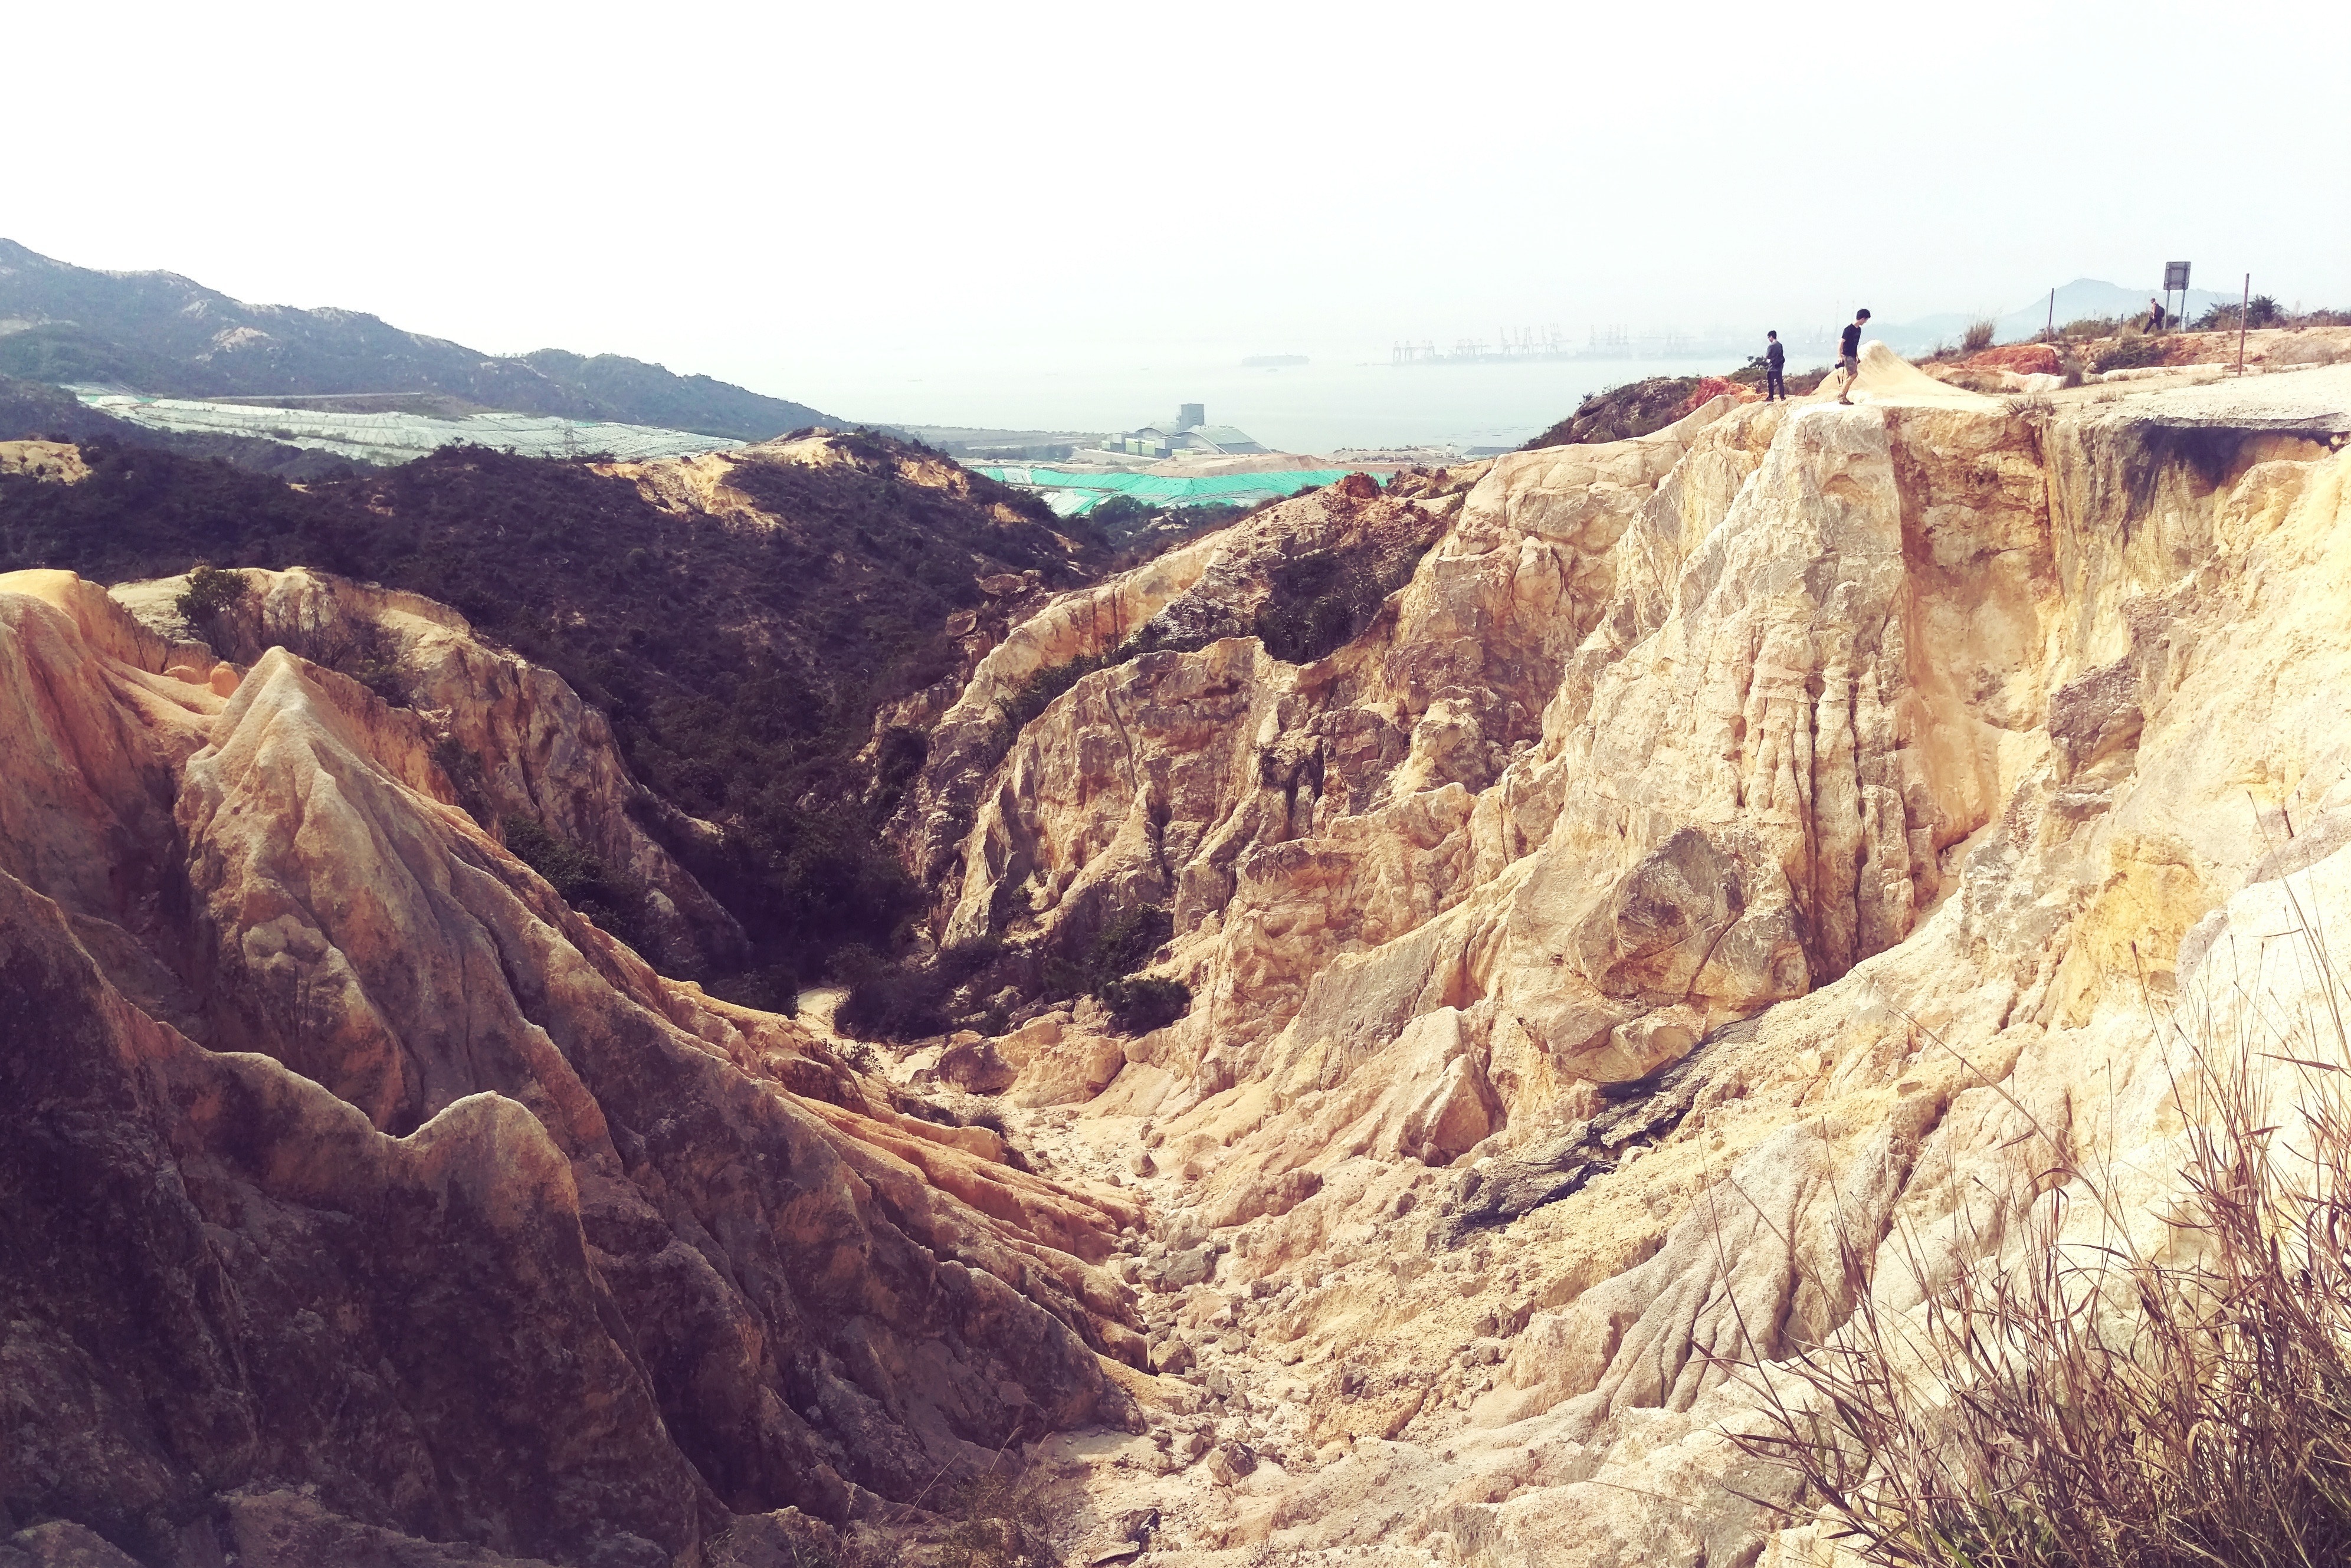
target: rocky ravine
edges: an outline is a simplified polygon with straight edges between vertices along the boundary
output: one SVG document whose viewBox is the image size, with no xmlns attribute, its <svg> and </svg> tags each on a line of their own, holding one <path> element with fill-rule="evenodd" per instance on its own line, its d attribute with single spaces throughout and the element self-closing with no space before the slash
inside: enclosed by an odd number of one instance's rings
<svg viewBox="0 0 2351 1568">
<path fill-rule="evenodd" d="M 664 978 L 563 903 L 458 806 L 444 742 L 483 763 L 473 789 L 567 827 L 643 869 L 683 923 L 714 916 L 626 819 L 626 779 L 601 724 L 550 677 L 482 646 L 442 607 L 302 572 L 266 575 L 259 612 L 319 639 L 368 635 L 443 706 L 392 709 L 359 684 L 276 645 L 244 666 L 141 623 L 125 600 L 169 629 L 168 593 L 108 593 L 65 572 L 16 572 L 0 585 L 0 1562 L 201 1564 L 539 1560 L 593 1565 L 771 1562 L 774 1530 L 881 1521 L 1024 1439 L 1072 1427 L 1141 1427 L 1131 1292 L 1099 1268 L 1139 1207 L 1113 1186 L 1045 1180 L 1008 1165 L 999 1138 L 849 1071 L 799 1027 Z"/>
<path fill-rule="evenodd" d="M 2049 1161 L 2032 1134 L 2112 1154 L 2155 1227 L 2178 1128 L 2147 1018 L 2182 998 L 2290 989 L 2261 943 L 2351 905 L 2351 624 L 2341 598 L 2351 371 L 2006 403 L 1936 384 L 1873 348 L 1859 407 L 1711 404 L 1653 437 L 1308 496 L 971 641 L 969 679 L 892 718 L 932 726 L 929 761 L 899 821 L 940 941 L 1082 946 L 1138 904 L 1165 908 L 1175 934 L 1153 963 L 1196 995 L 1176 1025 L 1121 1040 L 1094 1005 L 1016 1008 L 1008 1033 L 938 1040 L 866 1077 L 823 1034 L 667 979 L 564 904 L 480 824 L 528 815 L 646 881 L 678 945 L 725 943 L 726 920 L 629 814 L 635 794 L 596 715 L 436 604 L 300 570 L 274 574 L 206 646 L 170 616 L 171 585 L 104 591 L 61 572 L 0 576 L 0 1563 L 654 1563 L 808 1566 L 848 1538 L 919 1562 L 943 1483 L 1012 1463 L 1077 1561 L 1719 1564 L 1811 1561 L 1817 1543 L 1729 1494 L 1787 1495 L 1723 1436 L 1755 1416 L 1726 1367 L 1829 1334 L 1850 1311 L 1835 1244 L 1900 1235 L 1933 1276 L 2011 1235 Z M 996 709 L 1034 673 L 1103 660 L 1012 737 Z M 402 672 L 406 708 L 316 663 L 360 643 Z M 1870 1288 L 1897 1312 L 1918 1300 L 1913 1270 L 1881 1265 Z"/>
<path fill-rule="evenodd" d="M 1060 1440 L 1035 1457 L 1107 1553 L 1155 1508 L 1145 1561 L 1719 1564 L 1807 1559 L 1811 1542 L 1725 1490 L 1785 1497 L 1786 1479 L 1740 1457 L 1722 1433 L 1754 1416 L 1724 1366 L 1830 1334 L 1854 1306 L 1834 1263 L 1839 1230 L 1883 1252 L 1872 1289 L 1898 1311 L 1930 1280 L 2011 1234 L 2052 1153 L 2031 1134 L 2113 1155 L 2152 1225 L 2177 1155 L 2149 1017 L 2224 985 L 2279 986 L 2248 945 L 2283 933 L 2281 877 L 2314 926 L 2343 917 L 2351 831 L 2351 621 L 2344 596 L 2351 371 L 2316 369 L 2224 386 L 1998 401 L 1935 383 L 1874 346 L 1855 406 L 1711 404 L 1651 438 L 1519 455 L 1400 500 L 1313 495 L 1047 610 L 990 655 L 943 724 L 912 841 L 945 943 L 997 934 L 1070 945 L 1136 903 L 1166 907 L 1176 933 L 1153 969 L 1187 980 L 1196 1000 L 1180 1023 L 1121 1043 L 1086 1007 L 1030 1013 L 1009 1036 L 908 1059 L 909 1080 L 998 1059 L 1019 1128 L 1063 1169 L 1140 1172 L 1153 1238 L 1120 1271 L 1139 1284 L 1174 1438 Z M 1367 631 L 1322 658 L 1285 664 L 1241 629 L 1284 552 L 1416 533 L 1434 542 Z M 1034 667 L 1156 645 L 1077 682 L 980 778 L 959 777 L 956 734 Z"/>
</svg>

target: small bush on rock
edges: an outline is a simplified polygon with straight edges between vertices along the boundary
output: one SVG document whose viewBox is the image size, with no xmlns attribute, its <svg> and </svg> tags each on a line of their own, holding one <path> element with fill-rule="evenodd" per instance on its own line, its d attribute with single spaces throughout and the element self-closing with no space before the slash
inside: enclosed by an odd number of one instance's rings
<svg viewBox="0 0 2351 1568">
<path fill-rule="evenodd" d="M 927 969 L 894 967 L 862 944 L 852 944 L 835 952 L 831 965 L 832 976 L 848 988 L 832 1019 L 837 1031 L 860 1040 L 907 1040 L 942 1033 L 949 1027 L 944 1005 L 952 983 L 936 967 Z"/>
<path fill-rule="evenodd" d="M 1098 984 L 1130 975 L 1146 965 L 1156 949 L 1174 934 L 1171 912 L 1158 905 L 1134 905 L 1121 911 L 1105 923 L 1091 946 L 1087 967 Z"/>
<path fill-rule="evenodd" d="M 1081 656 L 1032 674 L 1023 684 L 996 704 L 1000 721 L 1008 731 L 1006 746 L 1026 725 L 1087 674 L 1116 662 L 1116 653 L 1105 652 Z"/>
<path fill-rule="evenodd" d="M 1647 434 L 1675 422 L 1699 377 L 1656 377 L 1604 390 L 1587 396 L 1573 414 L 1526 443 L 1521 450 L 1534 450 L 1556 445 L 1611 442 Z"/>
<path fill-rule="evenodd" d="M 216 569 L 206 563 L 198 563 L 188 574 L 187 588 L 176 598 L 176 608 L 189 622 L 204 624 L 239 601 L 249 590 L 250 579 L 242 571 Z"/>
<path fill-rule="evenodd" d="M 507 849 L 539 873 L 571 907 L 634 948 L 645 946 L 644 915 L 646 890 L 640 883 L 611 869 L 588 849 L 554 835 L 535 819 L 511 814 L 502 821 L 503 834 Z"/>
<path fill-rule="evenodd" d="M 950 1024 L 944 1007 L 945 989 L 930 976 L 915 970 L 893 970 L 852 987 L 834 1012 L 835 1029 L 856 1039 L 904 1040 L 944 1033 Z"/>
<path fill-rule="evenodd" d="M 1304 664 L 1323 658 L 1353 640 L 1370 622 L 1390 592 L 1410 575 L 1411 561 L 1401 573 L 1380 573 L 1373 561 L 1332 551 L 1311 551 L 1282 563 L 1272 573 L 1271 592 L 1258 617 L 1255 630 L 1270 653 L 1287 664 Z"/>
<path fill-rule="evenodd" d="M 704 983 L 708 993 L 737 1005 L 792 1018 L 798 1014 L 798 979 L 788 965 L 776 965 L 746 969 Z"/>
<path fill-rule="evenodd" d="M 1189 988 L 1180 980 L 1162 977 L 1144 976 L 1113 980 L 1103 985 L 1097 993 L 1108 1010 L 1114 1027 L 1125 1034 L 1144 1034 L 1175 1022 L 1187 1012 L 1193 997 Z"/>
<path fill-rule="evenodd" d="M 2163 340 L 2143 335 L 2128 335 L 2121 338 L 2098 354 L 2093 366 L 2100 373 L 2116 370 L 2158 366 L 2167 362 Z"/>
<path fill-rule="evenodd" d="M 459 805 L 486 829 L 492 818 L 484 771 L 479 757 L 449 735 L 436 739 L 432 751 L 433 759 L 449 781 Z"/>
</svg>

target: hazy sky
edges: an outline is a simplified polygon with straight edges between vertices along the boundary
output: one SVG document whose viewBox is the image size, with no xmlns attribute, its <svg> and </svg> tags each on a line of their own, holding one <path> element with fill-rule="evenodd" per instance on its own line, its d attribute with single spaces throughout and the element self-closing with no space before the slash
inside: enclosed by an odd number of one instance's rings
<svg viewBox="0 0 2351 1568">
<path fill-rule="evenodd" d="M 1504 323 L 1766 324 L 2012 306 L 2079 275 L 2151 287 L 2165 258 L 2192 257 L 2200 287 L 2254 282 L 2283 300 L 2351 306 L 2351 216 L 2339 5 L 2116 4 L 1381 5 L 322 5 L 19 6 L 9 20 L 0 234 L 83 266 L 177 270 L 247 300 L 352 307 L 488 350 L 618 350 L 837 408 L 907 367 L 996 361 L 1084 369 L 1156 343 L 1224 355 L 1489 333 Z"/>
</svg>

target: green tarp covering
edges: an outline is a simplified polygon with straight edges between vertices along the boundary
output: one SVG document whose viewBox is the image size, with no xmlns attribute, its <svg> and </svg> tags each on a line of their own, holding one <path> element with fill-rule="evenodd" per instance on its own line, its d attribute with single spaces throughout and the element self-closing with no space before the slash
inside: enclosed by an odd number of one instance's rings
<svg viewBox="0 0 2351 1568">
<path fill-rule="evenodd" d="M 1252 505 L 1269 497 L 1285 497 L 1333 483 L 1353 470 L 1343 469 L 1292 470 L 1192 476 L 1158 476 L 1126 472 L 1077 472 L 1034 465 L 977 465 L 976 471 L 994 479 L 1040 494 L 1060 516 L 1081 516 L 1113 495 L 1123 495 L 1156 507 L 1216 504 Z"/>
</svg>

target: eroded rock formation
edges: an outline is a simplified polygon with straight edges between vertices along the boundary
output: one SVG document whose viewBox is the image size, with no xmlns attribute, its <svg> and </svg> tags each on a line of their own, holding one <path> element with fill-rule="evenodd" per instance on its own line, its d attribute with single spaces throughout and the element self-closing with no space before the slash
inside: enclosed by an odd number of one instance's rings
<svg viewBox="0 0 2351 1568">
<path fill-rule="evenodd" d="M 1122 1036 L 1104 1001 L 960 996 L 966 1028 L 863 1074 L 821 1030 L 712 1000 L 571 910 L 490 831 L 528 816 L 660 889 L 678 954 L 726 941 L 726 925 L 630 813 L 643 809 L 596 715 L 437 605 L 300 570 L 271 576 L 203 643 L 167 612 L 172 587 L 103 591 L 60 573 L 0 577 L 0 1563 L 431 1562 L 784 1564 L 852 1521 L 912 1563 L 960 1539 L 934 1516 L 939 1478 L 1016 1461 L 1065 1548 L 1173 1564 L 1282 1560 L 1618 1565 L 1817 1562 L 1820 1542 L 1749 1500 L 1795 1501 L 1790 1479 L 1730 1440 L 1759 1419 L 1748 1374 L 1839 1330 L 1864 1289 L 1892 1314 L 2012 1243 L 2061 1159 L 2095 1155 L 2157 1245 L 2182 1127 L 2162 1020 L 2325 1007 L 2332 982 L 2286 953 L 2351 915 L 2351 625 L 2342 613 L 2351 371 L 2006 403 L 1934 382 L 1873 347 L 1855 406 L 1710 402 L 1656 435 L 1306 495 L 1117 578 L 1056 596 L 1009 572 L 955 626 L 962 666 L 875 722 L 931 731 L 896 826 L 943 953 L 1082 956 L 1108 932 L 1166 931 L 1145 971 L 1190 986 L 1183 1019 Z M 658 505 L 721 506 L 724 465 L 699 459 L 633 475 Z"/>
<path fill-rule="evenodd" d="M 728 1006 L 656 971 L 577 913 L 463 810 L 434 745 L 455 732 L 481 758 L 480 784 L 627 849 L 628 784 L 601 726 L 548 676 L 475 643 L 439 608 L 300 572 L 272 580 L 261 609 L 316 635 L 364 616 L 389 634 L 381 651 L 429 711 L 392 708 L 361 684 L 275 645 L 246 667 L 151 631 L 101 590 L 60 571 L 0 577 L 0 1526 L 70 1521 L 149 1563 L 215 1563 L 242 1540 L 396 1541 L 582 1564 L 694 1562 L 736 1515 L 794 1506 L 833 1522 L 889 1509 L 1038 1432 L 1136 1419 L 1117 1359 L 1142 1360 L 1128 1291 L 1097 1268 L 1138 1209 L 1112 1187 L 1057 1184 L 1010 1166 L 994 1133 L 904 1113 L 918 1103 L 849 1070 L 789 1020 Z"/>
<path fill-rule="evenodd" d="M 1131 1510 L 1160 1506 L 1171 1561 L 1221 1552 L 1378 1545 L 1396 1561 L 1693 1564 L 1798 1550 L 1733 1493 L 1786 1495 L 1786 1479 L 1738 1456 L 1724 1424 L 1753 1418 L 1729 1369 L 1833 1333 L 1854 1306 L 1836 1265 L 1840 1236 L 1880 1255 L 1875 1288 L 1896 1310 L 1944 1270 L 1996 1253 L 2038 1191 L 2043 1133 L 2138 1172 L 2130 1191 L 2151 1204 L 2179 1114 L 2166 1108 L 2151 1010 L 2184 988 L 2237 912 L 2304 868 L 2335 868 L 2351 758 L 2341 551 L 2351 382 L 2338 371 L 2266 380 L 2226 393 L 2107 392 L 2011 405 L 1931 382 L 1873 345 L 1856 402 L 1736 406 L 1724 398 L 1653 437 L 1498 459 L 1465 494 L 1378 504 L 1419 511 L 1434 531 L 1411 579 L 1344 644 L 1298 663 L 1190 604 L 1245 581 L 1292 530 L 1319 549 L 1349 503 L 1301 498 L 1192 548 L 1184 582 L 1109 582 L 1040 616 L 1036 662 L 1110 652 L 1141 624 L 1207 628 L 1087 674 L 1026 727 L 986 779 L 954 864 L 916 859 L 935 877 L 935 930 L 1051 942 L 1138 903 L 1164 905 L 1174 932 L 1153 970 L 1188 982 L 1188 1016 L 1124 1045 L 1127 1066 L 1073 1118 L 1064 1111 L 1027 1124 L 1066 1159 L 1124 1159 L 1135 1142 L 1155 1239 L 1135 1263 L 1165 1398 L 1214 1444 L 1245 1444 L 1248 1473 L 1141 1458 L 1160 1482 L 1067 1458 L 1068 1485 Z M 2303 919 L 2339 918 L 2317 869 Z"/>
</svg>

